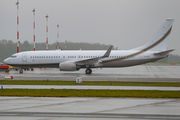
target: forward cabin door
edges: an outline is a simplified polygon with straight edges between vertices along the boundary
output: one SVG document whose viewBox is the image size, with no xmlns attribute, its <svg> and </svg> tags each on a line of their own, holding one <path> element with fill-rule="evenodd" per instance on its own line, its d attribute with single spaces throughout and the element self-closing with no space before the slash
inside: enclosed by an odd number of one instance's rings
<svg viewBox="0 0 180 120">
<path fill-rule="evenodd" d="M 22 62 L 27 62 L 27 53 L 23 53 L 22 56 Z"/>
</svg>

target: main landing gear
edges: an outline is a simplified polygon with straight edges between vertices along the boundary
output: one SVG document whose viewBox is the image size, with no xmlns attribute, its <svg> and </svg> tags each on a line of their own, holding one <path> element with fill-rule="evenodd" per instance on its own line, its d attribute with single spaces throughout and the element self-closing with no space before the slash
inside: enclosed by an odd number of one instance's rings
<svg viewBox="0 0 180 120">
<path fill-rule="evenodd" d="M 19 68 L 19 73 L 22 74 L 23 74 L 23 70 L 24 70 L 27 71 L 25 70 L 30 71 L 28 70 L 34 71 L 34 69 L 32 68 L 21 68 L 20 70 Z M 17 71 L 18 71 L 18 69 L 14 69 Z"/>
<path fill-rule="evenodd" d="M 85 74 L 91 74 L 92 72 L 93 71 L 89 68 L 87 68 L 85 72 L 87 73 Z"/>
</svg>

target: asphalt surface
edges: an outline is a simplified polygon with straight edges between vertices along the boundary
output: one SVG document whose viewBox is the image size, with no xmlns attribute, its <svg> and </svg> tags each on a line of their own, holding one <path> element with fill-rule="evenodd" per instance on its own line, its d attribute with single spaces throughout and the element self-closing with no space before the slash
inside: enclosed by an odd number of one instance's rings
<svg viewBox="0 0 180 120">
<path fill-rule="evenodd" d="M 66 72 L 68 71 L 58 71 L 60 70 L 56 68 L 42 69 L 34 69 L 34 71 L 24 71 L 23 75 L 18 73 L 20 72 L 12 70 L 8 73 L 0 73 L 0 79 L 5 79 L 5 76 L 13 76 L 13 80 L 48 80 L 46 79 L 53 80 L 76 80 L 76 78 L 80 76 L 85 81 L 127 81 L 156 82 L 180 82 L 180 66 L 172 66 L 174 65 L 168 66 L 153 66 L 145 65 L 141 65 L 139 66 L 120 68 L 111 68 L 95 69 L 91 69 L 93 70 L 92 74 L 88 75 L 85 74 L 85 69 L 78 71 Z"/>
<path fill-rule="evenodd" d="M 140 98 L 96 98 L 72 97 L 73 98 L 60 97 L 0 97 L 0 120 L 7 120 L 11 119 L 18 120 L 37 120 L 41 119 L 46 120 L 60 120 L 58 119 L 67 120 L 85 120 L 83 119 L 90 120 L 120 120 L 118 119 L 127 120 L 180 120 L 180 99 L 162 99 Z M 97 69 L 93 69 L 93 73 L 90 75 L 86 75 L 83 70 L 72 72 L 64 72 L 60 71 L 56 68 L 52 69 L 36 69 L 33 71 L 26 71 L 25 70 L 23 74 L 19 74 L 18 71 L 13 71 L 13 70 L 8 73 L 0 73 L 0 79 L 4 79 L 5 76 L 13 76 L 14 80 L 74 80 L 74 82 L 78 76 L 82 77 L 83 81 L 130 81 L 153 82 L 180 82 L 180 66 L 154 66 L 142 65 L 138 66 L 123 68 L 115 68 Z M 169 90 L 179 90 L 179 87 L 150 87 L 114 86 L 108 86 L 108 88 L 102 88 L 105 87 L 101 85 L 101 89 L 143 89 L 150 90 L 148 89 Z M 82 89 L 96 89 L 100 87 L 100 86 L 90 86 L 94 88 L 87 88 L 87 86 L 66 86 L 66 88 L 69 89 L 73 88 Z M 35 87 L 39 89 L 47 88 L 56 87 L 55 89 L 63 89 L 65 86 L 37 86 Z M 18 86 L 4 85 L 4 88 L 20 87 Z M 22 86 L 25 90 L 26 88 L 32 89 L 36 86 L 27 86 Z"/>
<path fill-rule="evenodd" d="M 30 120 L 60 120 L 58 119 L 65 120 L 85 120 L 83 119 L 92 120 L 120 120 L 118 119 L 127 120 L 165 120 L 180 120 L 180 99 L 162 99 L 140 98 L 94 98 L 74 97 L 70 98 L 62 97 L 54 97 L 56 98 L 50 97 L 0 97 L 0 120 L 7 120 L 11 119 L 16 120 L 25 120 L 23 119 Z"/>
</svg>

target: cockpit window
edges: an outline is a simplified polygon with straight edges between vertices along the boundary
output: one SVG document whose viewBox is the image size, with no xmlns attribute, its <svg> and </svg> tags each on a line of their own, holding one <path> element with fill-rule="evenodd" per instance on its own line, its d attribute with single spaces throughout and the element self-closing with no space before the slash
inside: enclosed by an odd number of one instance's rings
<svg viewBox="0 0 180 120">
<path fill-rule="evenodd" d="M 14 58 L 18 57 L 14 55 L 12 56 L 10 57 L 12 58 Z"/>
</svg>

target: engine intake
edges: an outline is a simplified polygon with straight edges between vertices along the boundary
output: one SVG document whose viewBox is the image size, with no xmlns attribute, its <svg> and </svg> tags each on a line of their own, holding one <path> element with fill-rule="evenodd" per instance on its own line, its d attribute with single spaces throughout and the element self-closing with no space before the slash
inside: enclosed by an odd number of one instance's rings
<svg viewBox="0 0 180 120">
<path fill-rule="evenodd" d="M 74 63 L 67 63 L 63 62 L 65 63 L 60 63 L 59 65 L 60 71 L 74 71 L 78 70 L 77 67 L 78 66 Z"/>
</svg>

